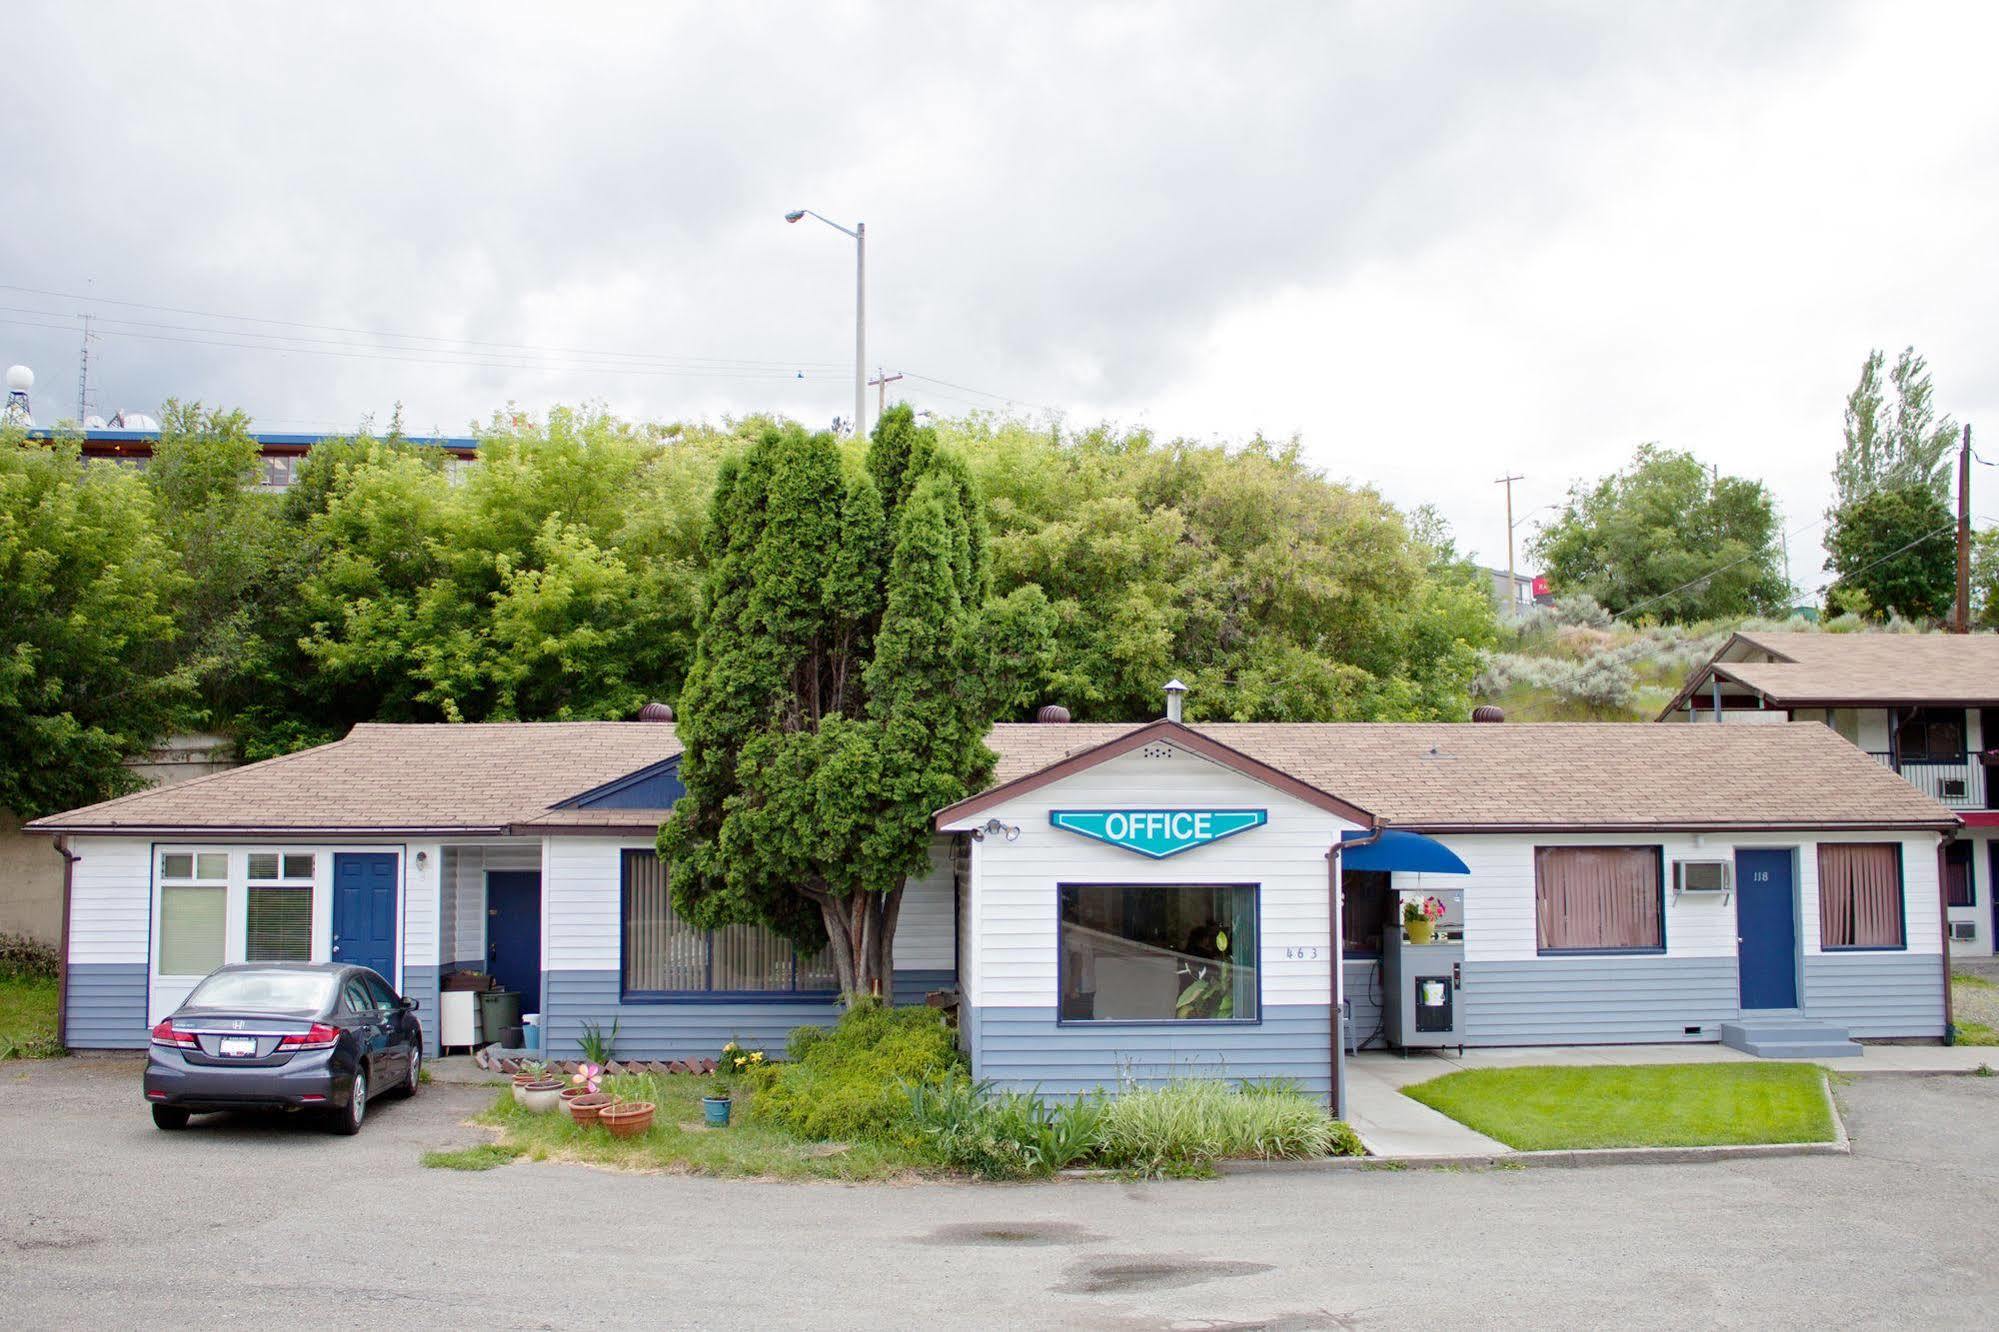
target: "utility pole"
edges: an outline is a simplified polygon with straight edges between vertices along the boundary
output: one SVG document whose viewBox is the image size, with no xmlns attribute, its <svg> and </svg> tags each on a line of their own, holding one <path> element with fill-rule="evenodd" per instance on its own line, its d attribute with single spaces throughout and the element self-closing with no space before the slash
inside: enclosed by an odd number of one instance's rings
<svg viewBox="0 0 1999 1332">
<path fill-rule="evenodd" d="M 1507 525 L 1507 609 L 1509 616 L 1517 612 L 1518 602 L 1514 550 L 1514 528 L 1511 486 L 1514 482 L 1525 478 L 1520 474 L 1510 474 L 1498 479 L 1495 483 L 1505 486 L 1505 509 Z"/>
<path fill-rule="evenodd" d="M 1969 633 L 1969 581 L 1971 514 L 1969 491 L 1971 467 L 1971 426 L 1967 422 L 1963 428 L 1958 471 L 1958 510 L 1956 544 L 1956 592 L 1952 631 L 1959 634 Z"/>
<path fill-rule="evenodd" d="M 878 403 L 877 418 L 878 422 L 885 413 L 886 405 L 886 389 L 888 384 L 902 380 L 906 376 L 901 372 L 889 377 L 883 368 L 878 367 L 877 376 L 867 381 L 868 385 L 878 387 Z"/>
</svg>

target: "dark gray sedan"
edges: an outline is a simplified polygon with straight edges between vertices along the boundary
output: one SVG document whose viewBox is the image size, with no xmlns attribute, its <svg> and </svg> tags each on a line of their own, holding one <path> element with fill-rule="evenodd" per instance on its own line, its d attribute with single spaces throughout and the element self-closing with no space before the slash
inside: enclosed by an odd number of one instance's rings
<svg viewBox="0 0 1999 1332">
<path fill-rule="evenodd" d="M 419 1084 L 423 1041 L 415 1000 L 398 996 L 378 974 L 368 968 L 333 964 L 250 963 L 225 966 L 199 983 L 180 1008 L 153 1028 L 143 1089 L 159 1129 L 184 1129 L 193 1113 L 253 1109 L 305 1110 L 325 1114 L 335 1133 L 357 1133 L 372 1096 L 392 1091 L 414 1096 Z"/>
</svg>

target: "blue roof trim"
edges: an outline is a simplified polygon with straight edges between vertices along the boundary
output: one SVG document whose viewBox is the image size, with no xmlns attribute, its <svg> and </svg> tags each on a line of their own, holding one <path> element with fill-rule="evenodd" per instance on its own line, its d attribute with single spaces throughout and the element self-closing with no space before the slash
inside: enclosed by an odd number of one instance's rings
<svg viewBox="0 0 1999 1332">
<path fill-rule="evenodd" d="M 681 756 L 676 755 L 554 804 L 551 809 L 581 809 L 586 808 L 658 810 L 670 808 L 685 791 L 677 773 Z"/>
<path fill-rule="evenodd" d="M 1391 871 L 1460 874 L 1470 874 L 1468 866 L 1449 848 L 1426 836 L 1408 831 L 1389 829 L 1381 832 L 1378 840 L 1342 852 L 1342 870 L 1367 871 Z M 1342 834 L 1342 842 L 1349 842 L 1366 837 L 1366 832 L 1349 831 Z"/>
<path fill-rule="evenodd" d="M 26 432 L 28 439 L 35 440 L 79 439 L 87 443 L 156 443 L 162 434 L 157 430 L 94 429 L 83 431 L 70 431 L 37 427 Z M 353 432 L 305 433 L 272 433 L 252 432 L 251 437 L 261 445 L 308 447 L 330 440 L 356 437 Z M 476 451 L 479 444 L 477 437 L 404 435 L 410 443 Z"/>
</svg>

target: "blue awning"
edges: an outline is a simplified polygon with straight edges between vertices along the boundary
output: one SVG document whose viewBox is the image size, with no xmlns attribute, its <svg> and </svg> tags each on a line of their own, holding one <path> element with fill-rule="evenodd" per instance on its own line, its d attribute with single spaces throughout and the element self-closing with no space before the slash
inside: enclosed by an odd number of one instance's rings
<svg viewBox="0 0 1999 1332">
<path fill-rule="evenodd" d="M 1343 869 L 1359 871 L 1391 871 L 1457 874 L 1469 874 L 1469 869 L 1457 855 L 1441 843 L 1417 833 L 1390 829 L 1383 831 L 1377 841 L 1342 852 Z M 1349 831 L 1342 834 L 1342 840 L 1348 842 L 1364 839 L 1368 834 L 1362 831 Z"/>
</svg>

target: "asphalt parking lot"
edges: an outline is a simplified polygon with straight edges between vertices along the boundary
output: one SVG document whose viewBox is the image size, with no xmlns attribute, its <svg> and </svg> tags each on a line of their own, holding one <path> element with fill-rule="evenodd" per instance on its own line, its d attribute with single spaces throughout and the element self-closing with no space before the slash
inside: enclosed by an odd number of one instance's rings
<svg viewBox="0 0 1999 1332">
<path fill-rule="evenodd" d="M 1262 1175 L 1209 1182 L 1061 1182 L 1035 1186 L 778 1184 L 622 1174 L 546 1163 L 468 1175 L 419 1167 L 422 1149 L 483 1140 L 463 1119 L 488 1102 L 485 1089 L 431 1085 L 415 1102 L 377 1104 L 359 1138 L 336 1139 L 283 1120 L 208 1119 L 181 1135 L 154 1131 L 138 1095 L 136 1063 L 82 1059 L 0 1067 L 0 1287 L 8 1326 L 183 1326 L 395 1320 L 402 1326 L 949 1327 L 1746 1326 L 1861 1325 L 1992 1326 L 1999 1287 L 1999 1078 L 1867 1078 L 1840 1089 L 1855 1155 L 1692 1166 Z"/>
</svg>

